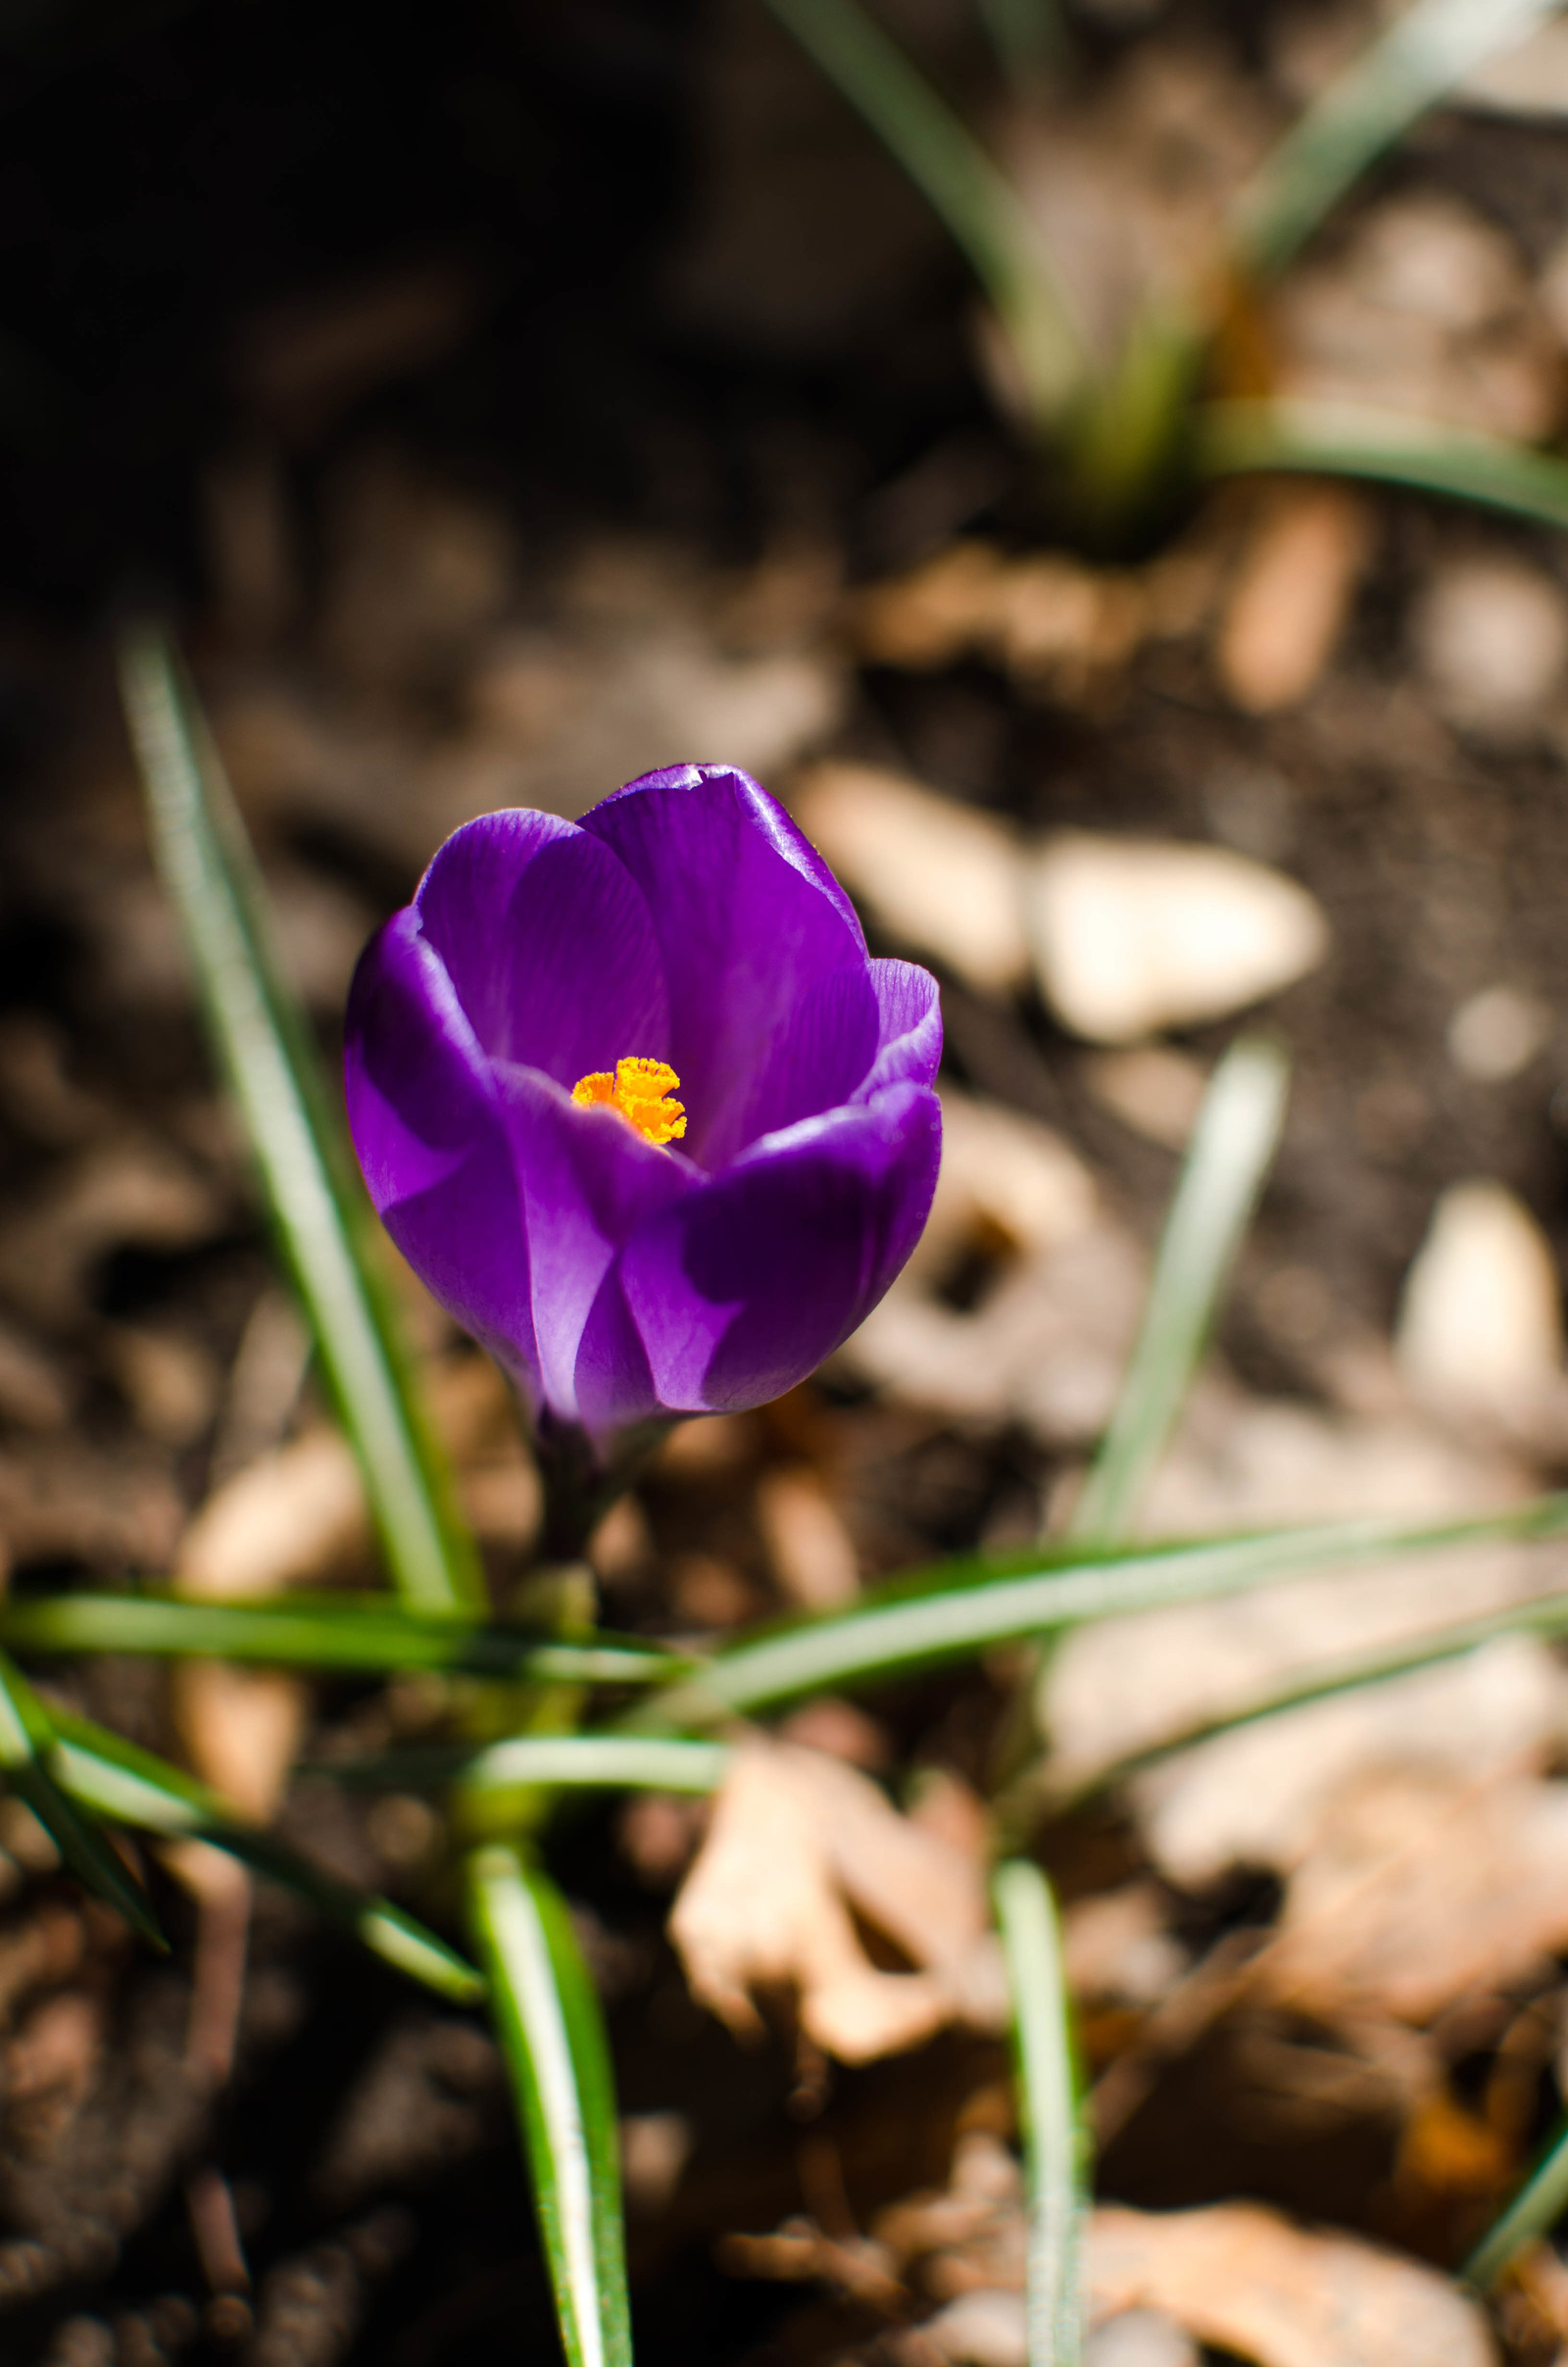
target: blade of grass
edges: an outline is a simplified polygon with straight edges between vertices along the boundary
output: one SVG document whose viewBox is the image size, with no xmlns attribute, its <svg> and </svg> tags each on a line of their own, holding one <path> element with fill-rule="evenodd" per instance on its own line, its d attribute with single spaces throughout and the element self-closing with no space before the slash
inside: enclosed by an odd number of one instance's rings
<svg viewBox="0 0 1568 2367">
<path fill-rule="evenodd" d="M 1414 0 L 1316 100 L 1273 151 L 1238 204 L 1231 225 L 1231 249 L 1238 266 L 1254 276 L 1272 276 L 1284 269 L 1344 194 L 1382 151 L 1486 60 L 1519 45 L 1557 13 L 1563 0 Z"/>
<path fill-rule="evenodd" d="M 1156 1743 L 1108 1765 L 1071 1793 L 1041 1791 L 1041 1800 L 1060 1810 L 1099 1795 L 1173 1755 L 1218 1736 L 1295 1708 L 1442 1665 L 1505 1637 L 1518 1635 L 1553 1639 L 1568 1635 L 1568 1592 L 1538 1596 L 1486 1616 L 1435 1629 L 1375 1652 L 1350 1654 L 1294 1671 L 1285 1679 L 1216 1716 L 1200 1719 Z"/>
<path fill-rule="evenodd" d="M 1114 1539 L 1124 1533 L 1178 1416 L 1209 1335 L 1230 1269 L 1256 1204 L 1279 1138 L 1288 1088 L 1288 1061 L 1280 1047 L 1259 1039 L 1241 1039 L 1225 1054 L 1208 1087 L 1163 1232 L 1141 1329 L 1113 1413 L 1078 1502 L 1070 1530 L 1073 1537 Z"/>
<path fill-rule="evenodd" d="M 1112 1544 L 1125 1535 L 1178 1417 L 1208 1339 L 1235 1257 L 1257 1202 L 1283 1123 L 1290 1069 L 1282 1047 L 1243 1037 L 1227 1051 L 1208 1086 L 1164 1226 L 1141 1327 L 1115 1406 L 1069 1525 L 1073 1539 Z M 1076 2367 L 1082 2350 L 1081 2262 L 1082 2194 L 1092 2170 L 1089 2133 L 1074 2107 L 1070 2007 L 1062 1975 L 1054 1903 L 1043 1876 L 1024 1858 L 1012 1858 L 997 1874 L 995 1894 L 1010 1969 L 1030 2184 L 1029 2334 L 1031 2367 Z M 1038 1716 L 1035 1700 L 1044 1654 L 1036 1651 L 1020 1680 L 998 1756 L 1003 1780 L 995 1805 L 995 1829 L 1004 1847 L 1028 1831 Z"/>
<path fill-rule="evenodd" d="M 74 1800 L 115 1822 L 161 1835 L 199 1838 L 230 1853 L 296 1894 L 396 1969 L 458 2002 L 474 2002 L 484 1992 L 477 1971 L 404 1909 L 332 1877 L 266 1832 L 245 1822 L 213 1791 L 175 1767 L 85 1719 L 59 1714 L 50 1764 L 58 1783 Z"/>
<path fill-rule="evenodd" d="M 1048 428 L 1062 418 L 1085 386 L 1089 374 L 1084 341 L 1066 297 L 1056 281 L 1044 241 L 1014 188 L 962 123 L 857 0 L 768 0 L 768 5 L 913 180 L 967 259 L 1012 343 L 1037 427 Z"/>
<path fill-rule="evenodd" d="M 1496 1512 L 1434 1525 L 1371 1518 L 1127 1551 L 1065 1549 L 997 1572 L 995 1563 L 949 1564 L 839 1613 L 803 1620 L 716 1652 L 699 1676 L 657 1691 L 618 1721 L 622 1730 L 660 1731 L 711 1725 L 728 1716 L 754 1713 L 808 1693 L 856 1683 L 875 1683 L 1084 1621 L 1250 1590 L 1292 1575 L 1476 1543 L 1544 1539 L 1568 1531 L 1568 1495 L 1554 1495 Z"/>
<path fill-rule="evenodd" d="M 1465 501 L 1552 527 L 1568 526 L 1568 461 L 1509 441 L 1360 406 L 1298 399 L 1217 403 L 1203 407 L 1197 416 L 1194 462 L 1200 476 L 1214 478 L 1258 471 L 1282 471 L 1351 476 Z"/>
<path fill-rule="evenodd" d="M 410 1747 L 349 1761 L 306 1762 L 300 1770 L 358 1787 L 441 1788 L 454 1783 L 472 1795 L 525 1788 L 659 1790 L 703 1795 L 717 1789 L 731 1757 L 727 1746 L 707 1742 L 597 1732 L 517 1735 L 478 1748 L 459 1744 Z"/>
<path fill-rule="evenodd" d="M 1076 2367 L 1083 2342 L 1082 2239 L 1086 2208 L 1088 2147 L 1057 1916 L 1049 1882 L 1027 1859 L 1009 1859 L 994 1870 L 992 1892 L 1007 1968 L 1024 2144 L 1028 2211 L 1027 2277 L 1028 2351 L 1031 2367 Z"/>
<path fill-rule="evenodd" d="M 165 635 L 145 627 L 126 636 L 122 649 L 122 685 L 133 744 L 144 778 L 159 867 L 185 930 L 215 1048 L 248 1130 L 277 1237 L 310 1318 L 325 1378 L 358 1458 L 390 1571 L 407 1602 L 427 1608 L 473 1608 L 484 1602 L 478 1559 L 456 1512 L 450 1475 L 418 1407 L 388 1295 L 374 1274 L 378 1247 L 314 1047 L 274 956 L 259 875 L 220 761 Z"/>
<path fill-rule="evenodd" d="M 617 2125 L 609 2053 L 600 2007 L 564 1900 L 552 1883 L 509 1847 L 490 1844 L 470 1859 L 469 1887 L 474 1923 L 490 1983 L 492 2003 L 531 2168 L 537 2212 L 568 2367 L 631 2367 L 631 2342 L 620 2215 Z"/>
<path fill-rule="evenodd" d="M 13 1598 L 0 1604 L 0 1639 L 15 1649 L 38 1652 L 111 1652 L 168 1656 L 220 1656 L 241 1661 L 371 1672 L 422 1669 L 530 1681 L 614 1685 L 665 1684 L 691 1664 L 684 1654 L 597 1632 L 590 1643 L 564 1642 L 472 1620 L 420 1613 L 367 1596 L 333 1596 L 325 1592 L 242 1603 L 200 1603 L 171 1595 L 91 1593 Z"/>
<path fill-rule="evenodd" d="M 146 1941 L 163 1952 L 168 1947 L 148 1899 L 105 1835 L 81 1817 L 50 1765 L 57 1744 L 57 1721 L 6 1653 L 0 1652 L 0 1770 L 8 1788 L 25 1802 L 58 1847 L 63 1860 L 91 1893 L 116 1908 Z"/>
<path fill-rule="evenodd" d="M 1484 2294 L 1498 2286 L 1512 2261 L 1529 2244 L 1545 2237 L 1568 2208 L 1568 2121 L 1561 2121 L 1528 2179 L 1464 2263 L 1460 2273 L 1462 2280 Z"/>
</svg>

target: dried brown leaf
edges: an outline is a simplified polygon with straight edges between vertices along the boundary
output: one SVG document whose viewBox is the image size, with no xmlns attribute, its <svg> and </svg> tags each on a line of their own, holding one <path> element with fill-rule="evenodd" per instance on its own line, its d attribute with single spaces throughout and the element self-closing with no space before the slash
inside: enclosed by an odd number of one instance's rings
<svg viewBox="0 0 1568 2367">
<path fill-rule="evenodd" d="M 1490 2367 L 1495 2355 L 1479 2308 L 1434 2269 L 1337 2232 L 1302 2230 L 1259 2205 L 1239 2203 L 1153 2215 L 1112 2205 L 1094 2213 L 1088 2255 L 1091 2314 L 1097 2322 L 1142 2306 L 1164 2310 L 1207 2343 L 1268 2367 Z"/>
<path fill-rule="evenodd" d="M 786 1988 L 796 1990 L 805 2036 L 845 2060 L 863 2061 L 915 2045 L 956 2017 L 994 2025 L 1003 2004 L 1000 1962 L 990 1934 L 981 1865 L 950 1842 L 899 1814 L 870 1781 L 844 1764 L 797 1747 L 756 1738 L 739 1745 L 707 1840 L 676 1902 L 669 1926 L 695 1994 L 741 2034 L 760 2029 L 754 1992 Z M 856 1928 L 856 1914 L 892 1940 L 917 1969 L 883 1972 L 872 1963 Z"/>
</svg>

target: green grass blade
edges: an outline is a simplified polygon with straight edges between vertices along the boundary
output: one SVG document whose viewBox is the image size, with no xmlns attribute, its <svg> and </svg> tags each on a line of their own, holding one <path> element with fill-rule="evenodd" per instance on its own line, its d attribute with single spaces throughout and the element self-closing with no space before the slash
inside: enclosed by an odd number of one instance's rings
<svg viewBox="0 0 1568 2367">
<path fill-rule="evenodd" d="M 376 1280 L 372 1225 L 316 1053 L 273 952 L 259 876 L 217 752 L 188 694 L 167 636 L 145 628 L 126 637 L 122 652 L 122 683 L 132 740 L 146 786 L 155 849 L 164 880 L 183 924 L 216 1050 L 248 1130 L 278 1239 L 313 1326 L 324 1375 L 359 1461 L 391 1573 L 407 1601 L 424 1607 L 477 1607 L 484 1598 L 477 1556 L 457 1516 L 449 1474 L 416 1401 L 388 1297 Z"/>
<path fill-rule="evenodd" d="M 59 1783 L 75 1800 L 110 1820 L 161 1835 L 199 1838 L 228 1852 L 297 1895 L 393 1967 L 458 2002 L 472 2003 L 483 1994 L 483 1981 L 475 1969 L 404 1909 L 329 1875 L 276 1839 L 239 1818 L 217 1794 L 181 1770 L 83 1718 L 59 1715 L 50 1764 Z"/>
<path fill-rule="evenodd" d="M 1378 1651 L 1345 1655 L 1298 1669 L 1275 1685 L 1214 1716 L 1200 1720 L 1097 1772 L 1080 1791 L 1052 1797 L 1054 1806 L 1073 1805 L 1089 1795 L 1099 1795 L 1144 1770 L 1197 1745 L 1280 1713 L 1444 1664 L 1509 1635 L 1534 1636 L 1549 1640 L 1568 1635 L 1568 1592 L 1538 1596 L 1482 1617 L 1437 1627 Z"/>
<path fill-rule="evenodd" d="M 1514 2258 L 1529 2244 L 1545 2237 L 1568 2208 L 1568 2122 L 1566 2118 L 1556 2130 L 1529 2178 L 1462 2266 L 1461 2279 L 1481 2293 L 1490 2293 L 1497 2286 Z"/>
<path fill-rule="evenodd" d="M 1037 427 L 1048 427 L 1062 418 L 1089 377 L 1084 342 L 1065 295 L 1056 282 L 1043 239 L 1014 189 L 974 137 L 857 0 L 767 0 L 774 13 L 856 109 L 914 182 L 966 257 L 1013 345 Z"/>
<path fill-rule="evenodd" d="M 798 1622 L 717 1652 L 699 1676 L 657 1692 L 622 1719 L 622 1729 L 660 1731 L 710 1724 L 836 1686 L 879 1683 L 912 1670 L 963 1659 L 991 1648 L 1087 1621 L 1248 1591 L 1291 1576 L 1471 1544 L 1543 1540 L 1568 1531 L 1568 1495 L 1559 1494 L 1492 1513 L 1433 1525 L 1377 1517 L 1173 1545 L 1086 1553 L 1069 1548 L 1027 1563 L 1017 1556 L 1001 1575 L 984 1562 L 943 1566 L 921 1577 L 923 1591 L 890 1590 L 842 1612 Z"/>
<path fill-rule="evenodd" d="M 54 1596 L 22 1596 L 0 1603 L 0 1642 L 32 1653 L 110 1652 L 167 1656 L 214 1656 L 248 1662 L 368 1672 L 423 1669 L 533 1682 L 630 1685 L 667 1683 L 691 1664 L 686 1656 L 636 1641 L 599 1634 L 584 1642 L 560 1641 L 474 1620 L 422 1613 L 367 1596 L 334 1596 L 324 1591 L 254 1602 L 205 1603 L 176 1596 L 90 1591 Z"/>
<path fill-rule="evenodd" d="M 1413 0 L 1360 57 L 1320 95 L 1273 152 L 1239 203 L 1231 227 L 1231 249 L 1240 267 L 1256 276 L 1272 276 L 1285 267 L 1367 167 L 1419 118 L 1489 58 L 1520 44 L 1558 12 L 1562 0 Z"/>
<path fill-rule="evenodd" d="M 620 2214 L 617 2125 L 609 2053 L 600 2007 L 564 1900 L 552 1883 L 510 1848 L 493 1844 L 470 1859 L 470 1890 L 474 1921 L 530 2164 L 537 2212 L 569 2367 L 630 2367 L 632 2353 Z"/>
<path fill-rule="evenodd" d="M 707 1742 L 598 1731 L 581 1733 L 516 1735 L 479 1748 L 463 1744 L 415 1746 L 348 1761 L 310 1762 L 303 1770 L 354 1786 L 438 1789 L 455 1784 L 473 1795 L 545 1787 L 571 1790 L 654 1790 L 704 1795 L 719 1788 L 731 1757 L 727 1746 Z"/>
<path fill-rule="evenodd" d="M 1200 476 L 1214 478 L 1257 471 L 1286 471 L 1356 477 L 1468 502 L 1551 527 L 1568 527 L 1568 461 L 1510 441 L 1358 405 L 1298 399 L 1219 403 L 1202 407 L 1197 418 L 1194 462 Z"/>
<path fill-rule="evenodd" d="M 1113 1415 L 1085 1484 L 1070 1529 L 1075 1537 L 1114 1539 L 1124 1533 L 1178 1416 L 1210 1332 L 1231 1265 L 1255 1207 L 1278 1141 L 1288 1087 L 1288 1063 L 1281 1048 L 1259 1039 L 1241 1039 L 1226 1053 L 1208 1087 L 1163 1233 L 1142 1326 Z"/>
<path fill-rule="evenodd" d="M 1087 2206 L 1087 2134 L 1081 2102 L 1058 1920 L 1049 1883 L 1033 1862 L 1015 1858 L 1002 1863 L 993 1874 L 993 1898 L 1007 1966 L 1024 2142 L 1028 2213 L 1026 2280 L 1029 2367 L 1077 2367 L 1083 2344 L 1083 2232 Z"/>
<path fill-rule="evenodd" d="M 57 1720 L 7 1655 L 0 1652 L 0 1770 L 8 1788 L 25 1802 L 58 1847 L 63 1860 L 91 1893 L 115 1907 L 146 1941 L 162 1951 L 168 1947 L 142 1886 L 135 1881 L 105 1835 L 81 1818 L 50 1765 L 57 1743 Z"/>
</svg>

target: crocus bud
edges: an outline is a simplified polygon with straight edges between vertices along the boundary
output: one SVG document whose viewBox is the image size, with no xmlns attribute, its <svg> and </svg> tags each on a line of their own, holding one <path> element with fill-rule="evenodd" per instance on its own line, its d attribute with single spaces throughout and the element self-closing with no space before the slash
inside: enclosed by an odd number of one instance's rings
<svg viewBox="0 0 1568 2367">
<path fill-rule="evenodd" d="M 927 1216 L 938 1167 L 940 1015 L 935 980 L 915 964 L 870 958 L 851 902 L 782 809 L 742 770 L 683 764 L 644 775 L 573 823 L 541 812 L 506 811 L 466 824 L 438 850 L 411 905 L 385 923 L 363 956 L 349 1001 L 345 1068 L 351 1128 L 371 1197 L 395 1242 L 434 1295 L 511 1373 L 546 1439 L 570 1434 L 599 1467 L 610 1467 L 626 1438 L 684 1414 L 756 1406 L 802 1380 L 864 1318 L 907 1258 Z"/>
</svg>

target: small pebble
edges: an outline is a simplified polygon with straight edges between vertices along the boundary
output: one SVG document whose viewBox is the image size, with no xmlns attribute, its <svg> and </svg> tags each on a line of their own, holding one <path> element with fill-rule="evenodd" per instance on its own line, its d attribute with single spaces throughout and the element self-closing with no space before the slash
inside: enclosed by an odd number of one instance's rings
<svg viewBox="0 0 1568 2367">
<path fill-rule="evenodd" d="M 1465 1001 L 1453 1014 L 1447 1033 L 1448 1055 L 1462 1073 L 1479 1082 L 1503 1082 L 1522 1072 L 1545 1044 L 1551 1029 L 1551 1013 L 1538 999 L 1500 983 L 1482 990 Z"/>
<path fill-rule="evenodd" d="M 1568 608 L 1557 585 L 1539 568 L 1513 559 L 1469 559 L 1441 569 L 1419 603 L 1412 621 L 1417 658 L 1441 709 L 1457 723 L 1507 731 L 1526 725 L 1559 684 L 1568 659 Z"/>
<path fill-rule="evenodd" d="M 1477 1180 L 1449 1187 L 1437 1204 L 1427 1235 L 1406 1279 L 1396 1334 L 1396 1356 L 1407 1384 L 1419 1398 L 1455 1414 L 1480 1414 L 1510 1428 L 1531 1427 L 1544 1402 L 1560 1389 L 1564 1347 L 1557 1273 L 1549 1246 L 1530 1210 L 1498 1181 Z"/>
</svg>

